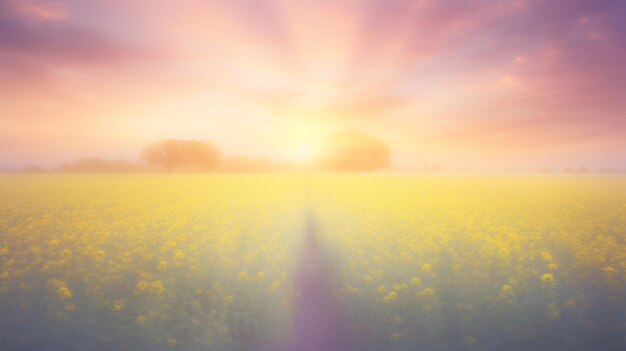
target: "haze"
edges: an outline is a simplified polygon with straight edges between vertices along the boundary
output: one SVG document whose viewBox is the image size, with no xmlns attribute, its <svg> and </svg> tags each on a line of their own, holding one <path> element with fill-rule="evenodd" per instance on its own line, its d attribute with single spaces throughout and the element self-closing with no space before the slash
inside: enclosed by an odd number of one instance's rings
<svg viewBox="0 0 626 351">
<path fill-rule="evenodd" d="M 623 168 L 626 163 L 626 2 L 618 0 L 420 1 L 399 0 L 341 1 L 305 0 L 190 0 L 185 2 L 158 0 L 70 0 L 66 1 L 0 0 L 0 168 L 12 169 L 34 164 L 49 166 L 83 157 L 94 156 L 135 160 L 144 146 L 168 138 L 212 140 L 225 154 L 264 157 L 280 161 L 296 161 L 314 153 L 316 143 L 327 134 L 350 127 L 384 138 L 392 151 L 392 169 L 416 169 L 427 163 L 455 168 L 520 166 L 525 167 L 580 165 Z"/>
</svg>

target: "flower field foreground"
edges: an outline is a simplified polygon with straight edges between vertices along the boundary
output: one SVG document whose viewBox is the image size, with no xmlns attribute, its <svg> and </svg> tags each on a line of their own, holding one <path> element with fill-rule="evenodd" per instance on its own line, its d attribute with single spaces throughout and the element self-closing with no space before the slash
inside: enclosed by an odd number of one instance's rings
<svg viewBox="0 0 626 351">
<path fill-rule="evenodd" d="M 290 278 L 295 244 L 304 225 L 304 203 L 301 184 L 291 177 L 189 176 L 13 176 L 0 178 L 0 338 L 3 350 L 139 350 L 185 349 L 246 350 L 253 344 L 271 346 L 281 342 L 288 330 L 291 296 Z"/>
<path fill-rule="evenodd" d="M 343 316 L 339 316 L 356 350 L 620 350 L 626 343 L 626 179 L 618 177 L 443 177 L 257 175 L 253 176 L 160 175 L 86 176 L 4 176 L 0 178 L 0 341 L 3 350 L 282 350 L 299 343 L 286 342 L 293 334 L 294 303 L 304 293 L 295 285 L 301 249 L 309 244 L 303 239 L 306 223 L 314 217 L 316 241 L 323 250 L 326 277 Z"/>
<path fill-rule="evenodd" d="M 593 177 L 397 177 L 320 177 L 311 182 L 316 210 L 321 221 L 323 241 L 336 255 L 337 280 L 342 284 L 339 293 L 361 340 L 362 350 L 625 350 L 626 344 L 626 179 Z"/>
</svg>

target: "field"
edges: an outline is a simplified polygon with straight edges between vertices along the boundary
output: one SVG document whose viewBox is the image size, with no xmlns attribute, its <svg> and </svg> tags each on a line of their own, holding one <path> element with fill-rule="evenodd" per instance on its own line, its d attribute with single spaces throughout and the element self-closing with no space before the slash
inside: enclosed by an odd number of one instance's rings
<svg viewBox="0 0 626 351">
<path fill-rule="evenodd" d="M 578 176 L 515 177 L 461 176 L 237 175 L 64 175 L 16 176 L 0 177 L 0 343 L 6 350 L 310 350 L 314 339 L 337 340 L 327 351 L 355 350 L 624 350 L 626 339 L 626 179 L 622 177 Z"/>
</svg>

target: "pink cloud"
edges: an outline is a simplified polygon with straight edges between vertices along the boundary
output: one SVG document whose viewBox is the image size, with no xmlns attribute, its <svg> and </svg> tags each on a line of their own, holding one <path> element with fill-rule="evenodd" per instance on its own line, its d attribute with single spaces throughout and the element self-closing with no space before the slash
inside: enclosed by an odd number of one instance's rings
<svg viewBox="0 0 626 351">
<path fill-rule="evenodd" d="M 19 13 L 32 19 L 48 21 L 62 21 L 67 19 L 70 14 L 68 9 L 64 2 L 52 0 L 53 1 L 29 0 L 13 0 L 9 2 Z"/>
<path fill-rule="evenodd" d="M 338 2 L 271 0 L 249 1 L 192 0 L 181 2 L 158 0 L 56 1 L 0 0 L 0 89 L 12 114 L 0 113 L 0 122 L 18 116 L 26 122 L 14 131 L 27 139 L 35 120 L 52 126 L 67 121 L 130 124 L 150 111 L 163 121 L 162 126 L 195 123 L 210 115 L 238 116 L 253 112 L 276 121 L 276 128 L 294 124 L 299 119 L 315 119 L 321 124 L 338 123 L 353 127 L 373 128 L 383 126 L 389 135 L 415 135 L 434 145 L 461 145 L 467 150 L 497 146 L 503 151 L 517 149 L 538 150 L 545 146 L 599 144 L 604 140 L 626 139 L 626 68 L 626 25 L 623 19 L 626 3 L 618 0 L 533 0 L 508 2 L 485 0 L 354 0 Z M 159 111 L 167 106 L 189 106 L 179 102 L 208 95 L 201 107 L 183 107 L 170 122 Z M 239 117 L 227 117 L 220 124 L 235 126 Z M 607 141 L 605 153 L 617 153 L 614 143 Z M 167 134 L 172 128 L 163 127 L 154 133 Z M 238 106 L 230 106 L 222 101 L 236 101 Z"/>
</svg>

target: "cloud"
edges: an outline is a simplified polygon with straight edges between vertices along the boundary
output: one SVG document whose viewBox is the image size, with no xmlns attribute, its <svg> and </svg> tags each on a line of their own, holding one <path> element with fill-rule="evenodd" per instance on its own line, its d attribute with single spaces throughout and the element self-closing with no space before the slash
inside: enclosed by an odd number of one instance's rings
<svg viewBox="0 0 626 351">
<path fill-rule="evenodd" d="M 61 21 L 66 20 L 69 16 L 69 11 L 66 5 L 62 1 L 48 0 L 8 0 L 7 3 L 15 10 L 21 14 L 32 19 L 47 21 Z"/>
<path fill-rule="evenodd" d="M 200 111 L 184 106 L 174 119 L 160 123 L 161 133 L 168 133 L 167 123 L 201 123 L 204 114 L 235 116 L 234 111 L 252 111 L 292 125 L 300 119 L 351 127 L 384 127 L 387 134 L 417 136 L 434 145 L 458 145 L 467 150 L 491 147 L 536 150 L 548 146 L 594 143 L 626 137 L 626 24 L 623 20 L 626 2 L 618 0 L 526 0 L 506 1 L 484 0 L 347 0 L 342 2 L 273 0 L 190 0 L 183 2 L 159 0 L 70 0 L 64 1 L 0 0 L 0 87 L 6 112 L 0 113 L 0 120 L 17 117 L 52 125 L 78 119 L 125 124 L 121 116 L 138 121 L 150 120 L 150 116 L 132 117 L 158 110 L 188 96 L 224 96 L 224 101 L 237 101 L 238 106 L 207 102 Z M 228 116 L 223 123 L 231 126 L 241 122 Z M 605 151 L 615 153 L 614 142 L 607 142 Z"/>
<path fill-rule="evenodd" d="M 0 53 L 7 55 L 22 55 L 31 59 L 37 58 L 48 63 L 52 62 L 73 63 L 109 63 L 117 60 L 135 57 L 147 56 L 143 50 L 110 38 L 87 27 L 65 21 L 30 21 L 30 14 L 23 16 L 9 10 L 0 14 Z"/>
</svg>

